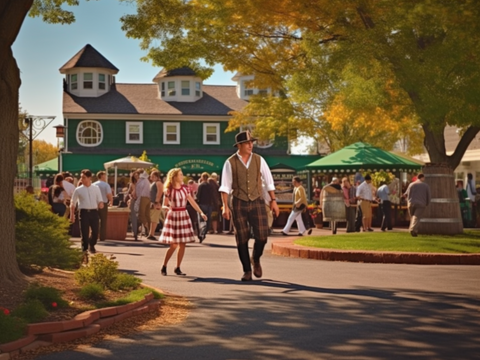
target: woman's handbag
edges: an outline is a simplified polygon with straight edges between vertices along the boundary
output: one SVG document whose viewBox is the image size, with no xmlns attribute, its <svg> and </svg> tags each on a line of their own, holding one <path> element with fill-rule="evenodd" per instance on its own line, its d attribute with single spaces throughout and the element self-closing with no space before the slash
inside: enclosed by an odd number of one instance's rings
<svg viewBox="0 0 480 360">
<path fill-rule="evenodd" d="M 294 211 L 297 212 L 302 212 L 306 209 L 306 205 L 305 204 L 301 204 L 298 206 L 294 206 Z"/>
</svg>

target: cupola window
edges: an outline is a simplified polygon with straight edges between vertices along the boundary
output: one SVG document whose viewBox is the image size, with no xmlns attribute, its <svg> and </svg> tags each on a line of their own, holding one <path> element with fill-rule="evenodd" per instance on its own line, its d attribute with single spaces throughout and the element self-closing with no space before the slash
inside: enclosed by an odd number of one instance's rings
<svg viewBox="0 0 480 360">
<path fill-rule="evenodd" d="M 77 74 L 72 74 L 70 77 L 71 82 L 70 86 L 71 90 L 77 90 L 78 86 L 77 78 Z"/>
<path fill-rule="evenodd" d="M 105 76 L 105 74 L 99 74 L 99 89 L 104 90 L 106 89 Z"/>
<path fill-rule="evenodd" d="M 93 89 L 93 73 L 84 73 L 83 76 L 83 80 L 84 80 L 83 84 L 83 88 L 86 89 Z"/>
<path fill-rule="evenodd" d="M 187 96 L 191 95 L 190 94 L 190 81 L 181 81 L 181 94 Z"/>
<path fill-rule="evenodd" d="M 176 95 L 175 88 L 175 82 L 173 81 L 169 81 L 168 84 L 168 96 L 174 96 Z"/>
<path fill-rule="evenodd" d="M 200 97 L 201 95 L 201 84 L 200 82 L 196 82 L 195 85 L 195 96 Z"/>
</svg>

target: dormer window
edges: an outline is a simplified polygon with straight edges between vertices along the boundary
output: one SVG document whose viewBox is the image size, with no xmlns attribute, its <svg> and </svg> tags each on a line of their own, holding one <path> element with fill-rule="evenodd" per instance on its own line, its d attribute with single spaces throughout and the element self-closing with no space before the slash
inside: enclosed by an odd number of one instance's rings
<svg viewBox="0 0 480 360">
<path fill-rule="evenodd" d="M 199 82 L 195 82 L 195 96 L 200 97 L 201 95 L 201 83 Z"/>
<path fill-rule="evenodd" d="M 73 90 L 77 90 L 78 86 L 77 78 L 77 74 L 72 74 L 70 77 L 71 85 L 70 89 Z"/>
<path fill-rule="evenodd" d="M 185 96 L 189 96 L 190 94 L 190 81 L 181 81 L 181 94 Z"/>
<path fill-rule="evenodd" d="M 168 84 L 168 96 L 174 96 L 176 95 L 175 88 L 175 82 L 173 81 L 169 81 Z"/>
<path fill-rule="evenodd" d="M 93 89 L 93 73 L 84 73 L 83 76 L 83 80 L 84 80 L 83 84 L 83 88 L 86 89 Z"/>
<path fill-rule="evenodd" d="M 99 74 L 99 89 L 104 90 L 106 89 L 105 76 L 105 74 Z"/>
<path fill-rule="evenodd" d="M 250 96 L 254 94 L 254 90 L 252 89 L 245 89 L 244 92 L 244 96 Z"/>
</svg>

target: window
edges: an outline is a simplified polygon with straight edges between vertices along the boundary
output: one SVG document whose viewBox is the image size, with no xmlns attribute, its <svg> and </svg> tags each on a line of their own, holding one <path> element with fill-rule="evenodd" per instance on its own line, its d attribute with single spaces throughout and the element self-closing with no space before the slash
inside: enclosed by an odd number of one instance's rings
<svg viewBox="0 0 480 360">
<path fill-rule="evenodd" d="M 173 81 L 169 81 L 168 84 L 168 96 L 174 96 L 176 95 L 175 88 L 175 82 Z"/>
<path fill-rule="evenodd" d="M 195 96 L 200 97 L 201 95 L 201 84 L 200 82 L 196 82 L 195 85 Z"/>
<path fill-rule="evenodd" d="M 161 97 L 165 97 L 165 82 L 162 82 L 161 85 Z"/>
<path fill-rule="evenodd" d="M 126 143 L 129 144 L 142 144 L 143 142 L 143 123 L 141 122 L 126 122 Z"/>
<path fill-rule="evenodd" d="M 99 74 L 99 89 L 105 90 L 106 89 L 105 78 L 105 74 Z"/>
<path fill-rule="evenodd" d="M 77 90 L 78 86 L 77 83 L 78 85 L 77 78 L 77 74 L 72 74 L 71 76 L 70 74 L 70 79 L 71 83 L 70 88 L 71 86 L 71 90 Z"/>
<path fill-rule="evenodd" d="M 84 120 L 79 123 L 76 134 L 77 140 L 78 143 L 86 147 L 91 147 L 99 145 L 103 139 L 103 132 L 102 127 L 100 123 L 94 120 Z"/>
<path fill-rule="evenodd" d="M 263 96 L 267 96 L 268 94 L 268 90 L 266 89 L 260 89 L 258 92 L 259 95 Z"/>
<path fill-rule="evenodd" d="M 178 123 L 164 123 L 164 144 L 180 144 L 180 124 Z"/>
<path fill-rule="evenodd" d="M 203 126 L 203 144 L 206 145 L 219 145 L 220 143 L 220 124 L 218 123 L 204 123 Z"/>
<path fill-rule="evenodd" d="M 189 96 L 190 94 L 190 81 L 181 81 L 181 95 Z"/>
<path fill-rule="evenodd" d="M 83 84 L 83 88 L 86 89 L 93 89 L 93 73 L 84 73 L 83 76 L 83 80 L 84 80 Z"/>
<path fill-rule="evenodd" d="M 244 92 L 244 96 L 249 96 L 253 95 L 254 91 L 253 89 L 245 89 Z"/>
</svg>

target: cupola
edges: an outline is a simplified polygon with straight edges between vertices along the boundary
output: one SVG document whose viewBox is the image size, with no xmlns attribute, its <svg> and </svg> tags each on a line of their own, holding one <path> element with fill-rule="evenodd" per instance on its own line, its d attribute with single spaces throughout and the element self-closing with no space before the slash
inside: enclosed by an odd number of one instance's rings
<svg viewBox="0 0 480 360">
<path fill-rule="evenodd" d="M 88 44 L 59 69 L 61 74 L 65 74 L 64 83 L 64 90 L 74 95 L 81 97 L 98 97 L 108 92 L 111 88 L 115 81 L 114 76 L 119 70 L 108 60 L 89 44 Z"/>
<path fill-rule="evenodd" d="M 194 102 L 203 97 L 202 84 L 202 79 L 196 75 L 196 74 L 190 67 L 182 67 L 170 70 L 162 69 L 155 77 L 152 81 L 158 84 L 159 96 L 163 101 L 180 102 Z"/>
<path fill-rule="evenodd" d="M 237 96 L 242 99 L 248 101 L 251 95 L 266 95 L 271 91 L 268 89 L 260 89 L 254 88 L 251 84 L 255 77 L 254 75 L 244 75 L 238 72 L 237 72 L 231 80 L 237 82 L 236 88 Z"/>
</svg>

